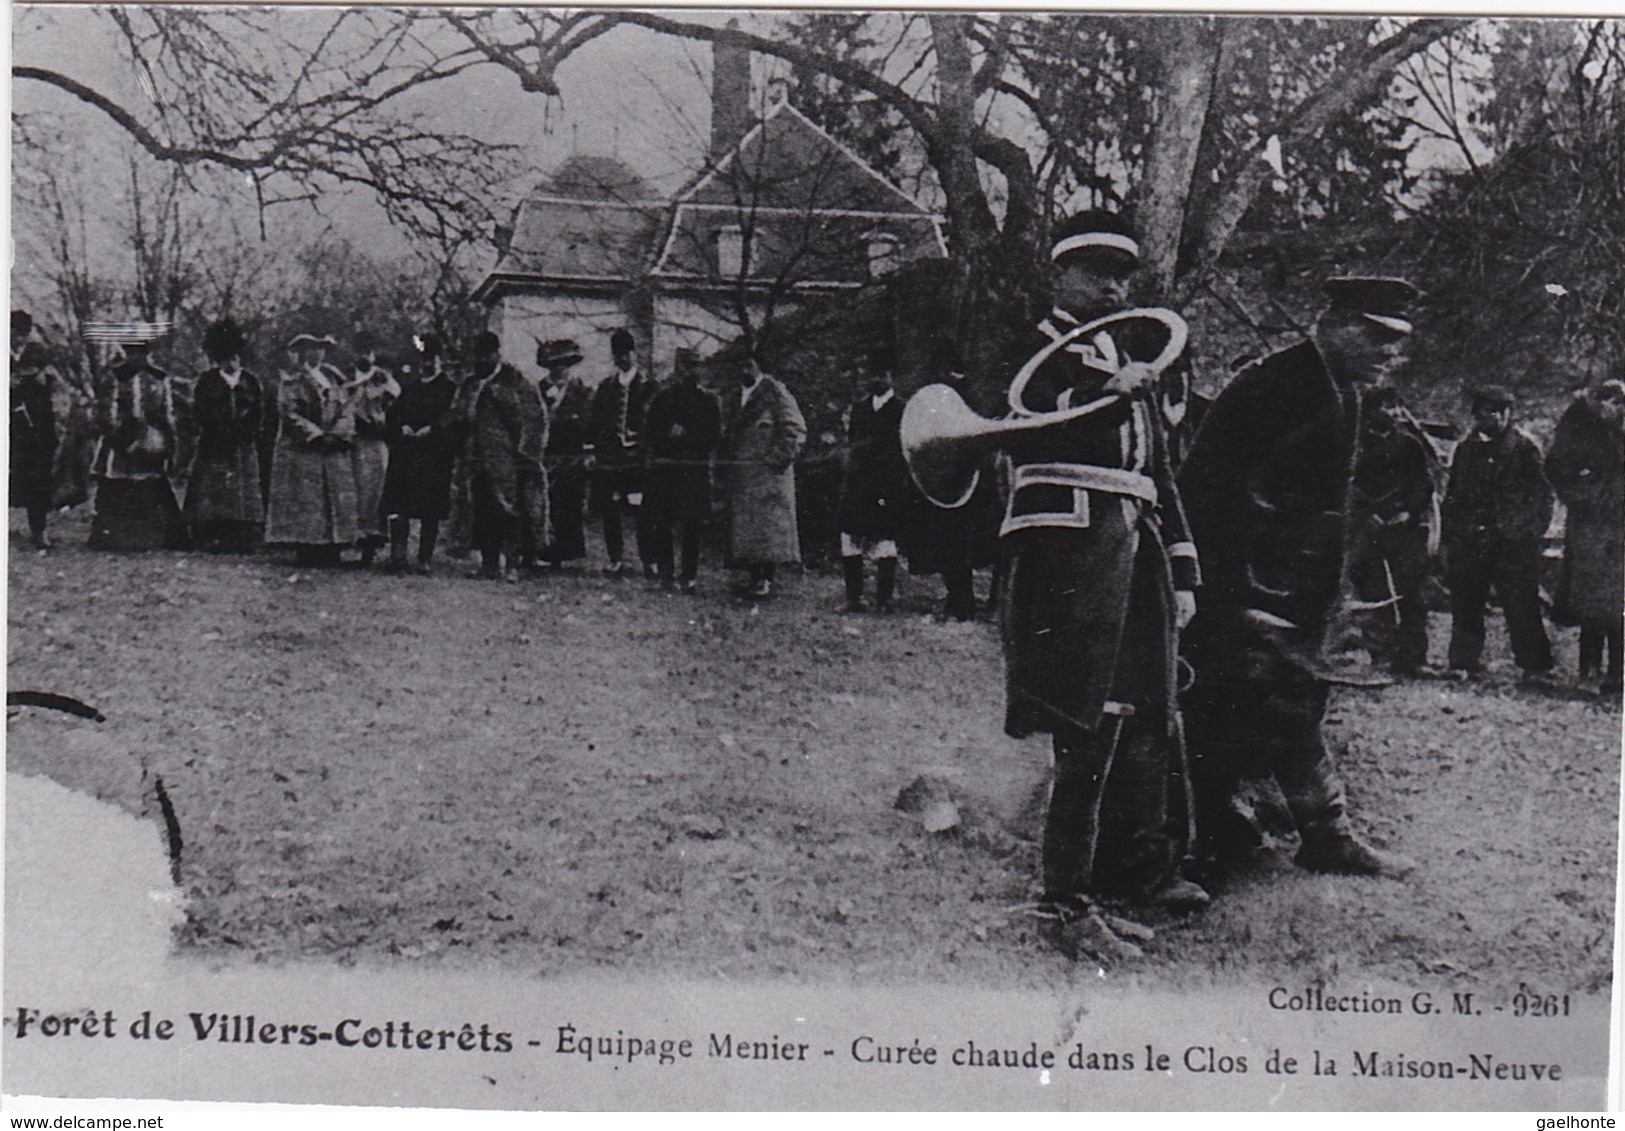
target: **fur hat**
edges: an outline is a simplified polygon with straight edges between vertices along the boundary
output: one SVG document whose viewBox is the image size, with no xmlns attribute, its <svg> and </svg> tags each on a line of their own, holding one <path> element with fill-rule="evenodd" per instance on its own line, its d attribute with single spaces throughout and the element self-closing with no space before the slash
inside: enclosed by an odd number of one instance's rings
<svg viewBox="0 0 1625 1131">
<path fill-rule="evenodd" d="M 242 358 L 246 351 L 246 340 L 242 330 L 235 321 L 228 317 L 216 321 L 207 327 L 203 337 L 202 346 L 205 355 L 216 364 L 222 363 L 233 357 Z"/>
</svg>

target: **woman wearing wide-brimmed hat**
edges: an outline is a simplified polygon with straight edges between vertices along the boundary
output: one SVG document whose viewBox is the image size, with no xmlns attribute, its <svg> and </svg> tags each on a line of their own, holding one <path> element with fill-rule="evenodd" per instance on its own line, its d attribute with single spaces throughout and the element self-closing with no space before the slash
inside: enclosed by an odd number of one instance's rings
<svg viewBox="0 0 1625 1131">
<path fill-rule="evenodd" d="M 353 407 L 343 388 L 343 374 L 326 363 L 327 350 L 336 345 L 332 338 L 299 333 L 287 347 L 297 358 L 295 371 L 282 376 L 278 400 L 280 426 L 273 459 L 266 542 L 296 546 L 301 565 L 336 565 L 343 548 L 359 540 L 355 476 L 350 454 L 356 432 Z"/>
<path fill-rule="evenodd" d="M 176 447 L 173 396 L 168 374 L 149 361 L 148 349 L 162 329 L 154 327 L 122 342 L 126 357 L 98 384 L 96 414 L 101 440 L 91 469 L 97 485 L 89 548 L 128 551 L 174 548 L 184 542 L 184 529 L 169 477 Z"/>
<path fill-rule="evenodd" d="M 193 396 L 193 418 L 198 435 L 195 461 L 186 497 L 185 512 L 195 547 L 211 551 L 252 552 L 263 536 L 264 512 L 258 444 L 262 428 L 264 396 L 260 380 L 244 366 L 247 345 L 241 328 L 229 318 L 214 322 L 205 332 L 202 348 L 214 365 L 198 377 Z"/>
</svg>

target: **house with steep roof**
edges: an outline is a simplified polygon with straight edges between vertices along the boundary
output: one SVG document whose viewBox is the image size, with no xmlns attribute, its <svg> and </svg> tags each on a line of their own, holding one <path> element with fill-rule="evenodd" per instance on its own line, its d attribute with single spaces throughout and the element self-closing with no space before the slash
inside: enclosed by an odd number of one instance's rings
<svg viewBox="0 0 1625 1131">
<path fill-rule="evenodd" d="M 583 345 L 589 373 L 608 372 L 608 332 L 626 326 L 638 340 L 642 357 L 658 373 L 667 373 L 678 348 L 705 358 L 748 333 L 755 335 L 815 297 L 862 293 L 907 264 L 947 256 L 941 220 L 782 98 L 756 118 L 749 113 L 749 52 L 732 45 L 718 45 L 713 53 L 711 154 L 679 193 L 660 199 L 624 163 L 600 157 L 574 156 L 519 206 L 498 262 L 476 294 L 491 310 L 490 326 L 502 339 L 505 357 L 533 372 L 536 341 L 570 336 Z"/>
</svg>

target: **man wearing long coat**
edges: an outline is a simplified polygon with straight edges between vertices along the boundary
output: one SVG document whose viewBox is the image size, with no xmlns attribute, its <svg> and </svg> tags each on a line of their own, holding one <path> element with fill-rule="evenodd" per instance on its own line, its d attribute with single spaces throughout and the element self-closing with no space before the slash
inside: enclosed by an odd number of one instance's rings
<svg viewBox="0 0 1625 1131">
<path fill-rule="evenodd" d="M 740 383 L 733 394 L 726 434 L 726 487 L 730 524 L 730 557 L 736 566 L 748 569 L 751 596 L 772 596 L 777 563 L 801 560 L 796 514 L 795 461 L 806 439 L 806 424 L 796 399 L 782 383 L 765 373 L 755 358 L 745 360 Z"/>
<path fill-rule="evenodd" d="M 1220 868 L 1240 849 L 1254 847 L 1231 806 L 1238 785 L 1245 778 L 1274 775 L 1303 841 L 1295 862 L 1313 871 L 1403 876 L 1412 862 L 1363 844 L 1351 831 L 1342 784 L 1321 731 L 1332 682 L 1351 679 L 1319 658 L 1335 613 L 1352 586 L 1346 570 L 1363 397 L 1381 382 L 1411 328 L 1407 310 L 1418 292 L 1404 280 L 1348 277 L 1328 280 L 1324 288 L 1332 303 L 1308 340 L 1257 361 L 1234 377 L 1207 410 L 1178 475 L 1188 516 L 1203 561 L 1204 585 L 1201 607 L 1181 640 L 1195 680 L 1184 700 L 1203 856 Z"/>
<path fill-rule="evenodd" d="M 430 574 L 441 525 L 450 514 L 451 489 L 460 432 L 452 408 L 459 389 L 442 358 L 438 337 L 426 335 L 416 338 L 416 358 L 403 368 L 401 396 L 388 406 L 385 419 L 389 451 L 381 503 L 388 524 L 391 547 L 390 568 L 399 573 L 406 569 L 411 520 L 419 520 L 420 530 L 416 569 L 421 574 Z"/>
<path fill-rule="evenodd" d="M 548 371 L 542 392 L 548 408 L 549 424 L 546 459 L 549 487 L 551 540 L 542 556 L 554 567 L 586 558 L 585 513 L 590 474 L 587 465 L 588 420 L 593 400 L 593 391 L 573 370 L 584 358 L 577 343 L 567 338 L 538 343 L 536 362 Z"/>
<path fill-rule="evenodd" d="M 1622 612 L 1625 608 L 1625 381 L 1613 378 L 1579 394 L 1560 418 L 1545 463 L 1546 474 L 1567 509 L 1562 578 L 1556 604 L 1580 623 L 1579 677 L 1583 680 L 1601 679 L 1601 690 L 1617 697 L 1621 689 Z"/>
<path fill-rule="evenodd" d="M 480 382 L 473 409 L 473 460 L 474 544 L 483 558 L 479 576 L 491 579 L 504 578 L 504 555 L 510 565 L 535 566 L 540 549 L 546 543 L 548 526 L 548 487 L 544 459 L 548 430 L 547 409 L 537 388 L 519 370 L 500 357 L 500 339 L 492 332 L 481 332 L 473 347 L 474 372 L 470 379 Z"/>
</svg>

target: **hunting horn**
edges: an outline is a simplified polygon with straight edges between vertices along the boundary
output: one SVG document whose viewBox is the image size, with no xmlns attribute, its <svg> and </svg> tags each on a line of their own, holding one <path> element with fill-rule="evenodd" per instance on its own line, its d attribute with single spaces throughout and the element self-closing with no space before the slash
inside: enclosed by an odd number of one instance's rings
<svg viewBox="0 0 1625 1131">
<path fill-rule="evenodd" d="M 1187 340 L 1187 323 L 1174 312 L 1160 308 L 1137 308 L 1117 312 L 1081 325 L 1045 345 L 1020 368 L 1009 389 L 1011 416 L 996 420 L 981 416 L 949 385 L 935 382 L 920 389 L 906 404 L 900 426 L 901 447 L 913 481 L 933 504 L 950 509 L 967 504 L 979 480 L 978 465 L 986 454 L 1003 446 L 1007 436 L 1041 431 L 1066 424 L 1116 402 L 1122 394 L 1109 394 L 1077 407 L 1036 413 L 1023 403 L 1026 386 L 1037 369 L 1059 351 L 1112 325 L 1133 321 L 1154 321 L 1167 328 L 1168 340 L 1160 354 L 1146 364 L 1158 375 L 1181 356 Z"/>
</svg>

